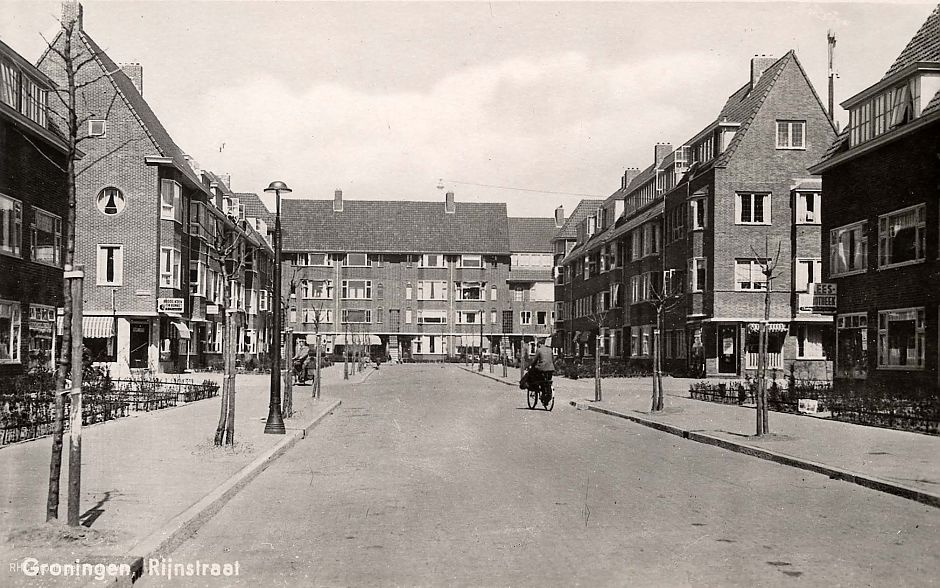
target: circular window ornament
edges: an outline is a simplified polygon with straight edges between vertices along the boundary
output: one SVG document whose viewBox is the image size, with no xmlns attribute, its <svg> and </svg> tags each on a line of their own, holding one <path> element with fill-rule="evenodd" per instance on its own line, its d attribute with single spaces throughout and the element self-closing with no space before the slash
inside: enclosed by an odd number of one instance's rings
<svg viewBox="0 0 940 588">
<path fill-rule="evenodd" d="M 97 207 L 104 215 L 113 216 L 120 214 L 124 209 L 126 205 L 125 197 L 121 191 L 116 188 L 111 187 L 101 190 L 97 197 Z"/>
</svg>

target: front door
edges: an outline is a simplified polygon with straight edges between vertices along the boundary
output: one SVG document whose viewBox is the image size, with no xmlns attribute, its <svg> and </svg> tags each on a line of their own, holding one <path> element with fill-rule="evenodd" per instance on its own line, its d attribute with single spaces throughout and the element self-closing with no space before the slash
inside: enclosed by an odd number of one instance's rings
<svg viewBox="0 0 940 588">
<path fill-rule="evenodd" d="M 718 351 L 718 372 L 722 374 L 736 374 L 738 369 L 737 330 L 737 325 L 720 325 L 718 328 Z"/>
<path fill-rule="evenodd" d="M 129 368 L 148 368 L 148 355 L 150 343 L 150 326 L 149 322 L 144 322 L 132 321 L 130 327 L 130 342 Z"/>
</svg>

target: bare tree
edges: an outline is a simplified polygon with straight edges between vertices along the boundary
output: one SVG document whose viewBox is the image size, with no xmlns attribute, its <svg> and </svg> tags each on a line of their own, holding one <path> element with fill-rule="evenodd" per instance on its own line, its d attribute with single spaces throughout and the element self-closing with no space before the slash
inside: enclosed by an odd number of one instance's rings
<svg viewBox="0 0 940 588">
<path fill-rule="evenodd" d="M 215 232 L 213 248 L 222 278 L 223 288 L 223 323 L 224 327 L 223 346 L 223 381 L 220 416 L 214 438 L 214 445 L 234 445 L 235 408 L 236 336 L 236 317 L 242 317 L 239 308 L 231 308 L 232 304 L 231 289 L 244 261 L 244 243 L 235 227 L 225 224 Z"/>
<path fill-rule="evenodd" d="M 771 258 L 769 254 L 769 240 L 765 236 L 765 249 L 763 259 L 759 256 L 752 246 L 751 249 L 760 266 L 765 280 L 764 297 L 764 317 L 760 324 L 758 378 L 758 390 L 755 396 L 756 406 L 756 436 L 762 436 L 770 432 L 769 426 L 767 397 L 768 330 L 772 287 L 773 280 L 782 274 L 776 272 L 780 256 L 781 244 L 778 240 L 776 254 Z"/>
<path fill-rule="evenodd" d="M 651 405 L 651 412 L 657 412 L 663 410 L 664 404 L 664 394 L 662 382 L 662 333 L 664 329 L 664 318 L 665 314 L 675 308 L 681 300 L 681 296 L 675 287 L 672 279 L 674 275 L 671 270 L 663 270 L 663 278 L 661 287 L 657 288 L 655 284 L 650 284 L 648 304 L 652 306 L 656 314 L 656 326 L 653 333 L 653 387 Z M 669 287 L 667 287 L 667 274 L 669 278 Z"/>
<path fill-rule="evenodd" d="M 596 332 L 594 353 L 595 357 L 595 401 L 599 403 L 602 399 L 601 374 L 601 362 L 600 358 L 601 340 L 602 329 L 605 327 L 609 310 L 603 310 L 594 312 L 586 317 L 595 328 Z"/>
</svg>

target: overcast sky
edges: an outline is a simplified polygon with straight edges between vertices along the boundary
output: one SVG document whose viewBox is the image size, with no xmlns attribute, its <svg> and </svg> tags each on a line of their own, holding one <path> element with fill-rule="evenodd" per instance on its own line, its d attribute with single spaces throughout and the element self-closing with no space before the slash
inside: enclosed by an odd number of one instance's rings
<svg viewBox="0 0 940 588">
<path fill-rule="evenodd" d="M 350 199 L 444 199 L 437 186 L 440 177 L 460 201 L 506 201 L 511 216 L 549 216 L 560 203 L 570 212 L 584 194 L 604 198 L 617 188 L 624 168 L 649 166 L 656 141 L 681 144 L 714 119 L 726 98 L 748 79 L 749 58 L 756 54 L 781 55 L 793 48 L 824 102 L 826 98 L 826 31 L 836 33 L 836 104 L 878 80 L 936 5 L 919 3 L 527 3 L 110 2 L 84 2 L 84 29 L 117 61 L 143 64 L 145 97 L 181 148 L 210 170 L 231 173 L 234 190 L 261 192 L 273 179 L 288 182 L 297 198 L 330 198 L 337 187 Z M 45 44 L 39 34 L 55 34 L 59 2 L 0 0 L 0 38 L 34 63 Z"/>
</svg>

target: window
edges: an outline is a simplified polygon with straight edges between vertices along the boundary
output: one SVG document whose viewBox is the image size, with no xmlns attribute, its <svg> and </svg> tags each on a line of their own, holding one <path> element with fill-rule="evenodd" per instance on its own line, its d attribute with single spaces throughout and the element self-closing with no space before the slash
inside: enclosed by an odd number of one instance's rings
<svg viewBox="0 0 940 588">
<path fill-rule="evenodd" d="M 180 184 L 173 180 L 165 179 L 161 181 L 161 218 L 182 223 L 181 187 Z"/>
<path fill-rule="evenodd" d="M 482 268 L 483 264 L 482 255 L 462 255 L 461 260 L 460 267 L 465 268 Z"/>
<path fill-rule="evenodd" d="M 805 121 L 777 121 L 776 146 L 777 149 L 805 149 Z"/>
<path fill-rule="evenodd" d="M 362 253 L 347 253 L 344 258 L 342 264 L 345 267 L 369 267 L 369 258 L 368 254 Z"/>
<path fill-rule="evenodd" d="M 372 323 L 372 313 L 371 309 L 342 309 L 342 323 Z"/>
<path fill-rule="evenodd" d="M 97 285 L 118 286 L 123 285 L 123 246 L 116 244 L 99 244 L 97 247 Z"/>
<path fill-rule="evenodd" d="M 799 292 L 808 292 L 810 283 L 816 283 L 822 281 L 821 259 L 796 259 L 796 276 L 794 282 L 794 291 Z"/>
<path fill-rule="evenodd" d="M 631 246 L 631 259 L 636 260 L 642 258 L 644 254 L 644 233 L 642 229 L 639 228 L 632 231 L 630 236 Z"/>
<path fill-rule="evenodd" d="M 22 206 L 21 202 L 0 194 L 0 252 L 11 254 L 17 256 L 21 256 L 22 236 Z"/>
<path fill-rule="evenodd" d="M 20 111 L 30 119 L 42 126 L 46 127 L 47 103 L 47 91 L 34 82 L 33 80 L 21 74 L 22 84 L 22 91 Z"/>
<path fill-rule="evenodd" d="M 836 321 L 837 349 L 835 370 L 834 372 L 837 377 L 856 379 L 863 379 L 867 377 L 868 361 L 868 345 L 867 314 L 863 313 L 837 315 Z"/>
<path fill-rule="evenodd" d="M 797 357 L 805 359 L 824 359 L 822 339 L 822 327 L 815 325 L 799 325 L 797 328 Z"/>
<path fill-rule="evenodd" d="M 409 308 L 405 310 L 405 317 L 404 321 L 407 325 L 412 323 L 412 309 Z"/>
<path fill-rule="evenodd" d="M 381 281 L 376 284 L 376 295 L 377 299 L 381 300 L 384 299 L 384 285 Z"/>
<path fill-rule="evenodd" d="M 532 321 L 532 311 L 520 311 L 520 325 L 531 325 Z"/>
<path fill-rule="evenodd" d="M 411 283 L 407 283 L 405 287 L 405 299 L 407 300 L 411 300 L 412 298 L 413 288 Z"/>
<path fill-rule="evenodd" d="M 334 296 L 333 287 L 333 280 L 301 280 L 301 294 L 303 299 L 332 299 Z"/>
<path fill-rule="evenodd" d="M 706 286 L 706 258 L 691 258 L 688 263 L 689 287 L 689 292 L 701 292 L 705 290 Z"/>
<path fill-rule="evenodd" d="M 419 263 L 419 267 L 426 268 L 441 268 L 446 267 L 444 255 L 440 254 L 423 254 Z"/>
<path fill-rule="evenodd" d="M 12 64 L 6 61 L 0 60 L 0 101 L 15 109 L 17 104 L 18 82 L 18 71 Z"/>
<path fill-rule="evenodd" d="M 478 311 L 458 311 L 456 314 L 456 324 L 477 324 L 483 320 L 482 312 Z"/>
<path fill-rule="evenodd" d="M 659 252 L 661 235 L 660 232 L 660 225 L 656 222 L 646 224 L 643 228 L 643 236 L 642 241 L 644 250 L 643 251 L 643 256 L 655 254 Z"/>
<path fill-rule="evenodd" d="M 342 280 L 342 299 L 372 299 L 372 280 Z"/>
<path fill-rule="evenodd" d="M 180 274 L 181 256 L 180 251 L 169 247 L 161 247 L 160 266 L 160 287 L 180 288 Z"/>
<path fill-rule="evenodd" d="M 101 190 L 98 195 L 96 201 L 97 207 L 104 215 L 113 216 L 120 214 L 124 209 L 126 204 L 124 195 L 121 191 L 113 187 L 109 187 Z"/>
<path fill-rule="evenodd" d="M 495 284 L 491 284 L 490 291 L 490 301 L 496 301 L 498 298 L 498 292 L 497 285 Z"/>
<path fill-rule="evenodd" d="M 689 201 L 690 206 L 689 213 L 689 230 L 703 230 L 706 226 L 706 208 L 707 200 L 704 198 L 697 198 Z"/>
<path fill-rule="evenodd" d="M 816 192 L 796 192 L 796 224 L 820 224 L 821 220 L 820 213 L 821 209 L 820 198 L 820 194 Z"/>
<path fill-rule="evenodd" d="M 6 301 L 0 300 L 0 363 L 20 363 L 21 310 L 19 301 Z"/>
<path fill-rule="evenodd" d="M 303 323 L 314 324 L 333 324 L 333 313 L 332 309 L 305 308 L 301 310 L 301 320 Z"/>
<path fill-rule="evenodd" d="M 107 120 L 88 120 L 88 137 L 106 137 L 107 127 Z"/>
<path fill-rule="evenodd" d="M 441 310 L 418 309 L 417 314 L 417 324 L 447 324 L 447 311 Z"/>
<path fill-rule="evenodd" d="M 469 301 L 478 301 L 484 299 L 485 285 L 479 282 L 455 282 L 456 298 L 458 300 Z"/>
<path fill-rule="evenodd" d="M 322 253 L 298 253 L 296 257 L 296 265 L 303 266 L 318 266 L 322 267 L 331 265 L 328 254 Z"/>
<path fill-rule="evenodd" d="M 735 261 L 735 289 L 739 291 L 750 291 L 765 290 L 767 286 L 766 277 L 763 273 L 763 260 L 758 260 L 740 259 Z"/>
<path fill-rule="evenodd" d="M 425 280 L 417 282 L 417 300 L 447 300 L 448 282 L 438 280 L 430 281 Z"/>
<path fill-rule="evenodd" d="M 861 222 L 830 230 L 830 271 L 833 276 L 844 275 L 865 271 L 867 267 L 867 223 Z"/>
<path fill-rule="evenodd" d="M 58 266 L 61 265 L 62 243 L 62 225 L 61 218 L 34 207 L 34 214 L 30 232 L 31 244 L 31 259 L 34 261 Z"/>
<path fill-rule="evenodd" d="M 771 224 L 771 195 L 768 193 L 738 193 L 736 196 L 736 224 Z"/>
<path fill-rule="evenodd" d="M 544 326 L 548 324 L 548 311 L 536 311 L 536 325 Z"/>
<path fill-rule="evenodd" d="M 497 309 L 493 308 L 491 309 L 490 318 L 490 323 L 495 325 L 496 324 L 498 320 Z"/>
<path fill-rule="evenodd" d="M 885 215 L 879 217 L 879 267 L 919 262 L 925 259 L 926 244 L 926 208 L 924 203 Z"/>
<path fill-rule="evenodd" d="M 880 368 L 924 369 L 925 329 L 925 309 L 921 307 L 879 312 L 878 340 L 878 363 Z"/>
</svg>

